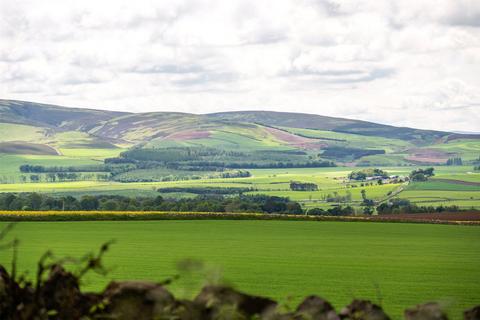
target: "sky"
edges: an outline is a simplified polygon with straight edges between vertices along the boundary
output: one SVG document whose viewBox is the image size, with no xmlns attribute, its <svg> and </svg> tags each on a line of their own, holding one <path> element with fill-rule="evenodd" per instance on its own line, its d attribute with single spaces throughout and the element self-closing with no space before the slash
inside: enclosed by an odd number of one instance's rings
<svg viewBox="0 0 480 320">
<path fill-rule="evenodd" d="M 0 0 L 0 98 L 32 101 L 74 107 L 85 107 L 136 112 L 171 111 L 202 113 L 237 110 L 269 110 L 311 113 L 428 129 L 480 132 L 480 1 L 476 0 L 243 0 L 180 0 L 176 1 L 112 0 L 77 1 L 61 0 Z"/>
</svg>

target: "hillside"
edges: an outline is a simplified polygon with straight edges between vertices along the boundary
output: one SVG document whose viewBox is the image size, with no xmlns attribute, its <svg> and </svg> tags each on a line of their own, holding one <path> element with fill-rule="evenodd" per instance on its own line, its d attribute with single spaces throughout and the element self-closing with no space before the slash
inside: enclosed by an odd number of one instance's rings
<svg viewBox="0 0 480 320">
<path fill-rule="evenodd" d="M 127 148 L 151 150 L 165 150 L 174 148 L 209 149 L 210 155 L 194 159 L 204 161 L 226 161 L 240 167 L 242 163 L 281 161 L 294 164 L 321 161 L 332 161 L 345 164 L 374 165 L 441 164 L 454 157 L 463 157 L 467 162 L 478 158 L 480 135 L 451 133 L 446 132 L 397 127 L 357 120 L 337 118 L 309 114 L 263 111 L 226 112 L 201 115 L 170 112 L 133 113 L 74 108 L 10 100 L 0 100 L 0 153 L 17 154 L 39 154 L 101 159 L 118 155 Z M 228 157 L 224 152 L 231 152 Z M 234 156 L 233 151 L 240 152 Z"/>
<path fill-rule="evenodd" d="M 146 140 L 180 130 L 211 125 L 218 123 L 254 123 L 276 127 L 287 127 L 320 130 L 390 138 L 411 141 L 421 144 L 430 142 L 450 134 L 447 132 L 402 128 L 357 120 L 329 117 L 319 115 L 296 113 L 265 111 L 226 112 L 201 115 L 166 112 L 142 113 L 131 113 L 107 111 L 90 109 L 68 108 L 58 106 L 28 102 L 9 100 L 0 100 L 0 122 L 59 128 L 65 130 L 76 130 L 93 133 L 106 138 L 122 138 L 127 137 L 136 132 L 136 140 L 141 136 Z M 147 129 L 151 130 L 150 135 L 146 134 Z M 146 133 L 142 135 L 140 131 Z"/>
<path fill-rule="evenodd" d="M 298 128 L 320 130 L 363 135 L 368 136 L 374 136 L 411 141 L 421 144 L 432 142 L 437 139 L 449 134 L 448 132 L 444 132 L 428 130 L 423 130 L 385 125 L 365 121 L 337 118 L 311 114 L 263 111 L 245 111 L 243 112 L 228 112 L 211 114 L 207 116 L 212 119 L 220 119 L 228 121 L 238 121 L 259 123 L 270 126 Z"/>
</svg>

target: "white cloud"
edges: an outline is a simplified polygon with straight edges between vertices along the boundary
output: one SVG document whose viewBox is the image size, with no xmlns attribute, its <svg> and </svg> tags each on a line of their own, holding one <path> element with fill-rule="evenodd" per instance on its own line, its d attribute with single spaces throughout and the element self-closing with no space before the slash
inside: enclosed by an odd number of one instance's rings
<svg viewBox="0 0 480 320">
<path fill-rule="evenodd" d="M 0 94 L 2 98 L 28 100 L 71 106 L 81 106 L 134 111 L 155 111 L 170 110 L 201 113 L 227 110 L 260 109 L 318 113 L 332 116 L 351 117 L 392 124 L 446 130 L 480 131 L 480 18 L 480 2 L 473 0 L 410 0 L 396 1 L 356 0 L 346 1 L 324 0 L 228 0 L 135 1 L 119 0 L 54 0 L 46 1 L 24 0 L 2 0 L 0 4 Z"/>
</svg>

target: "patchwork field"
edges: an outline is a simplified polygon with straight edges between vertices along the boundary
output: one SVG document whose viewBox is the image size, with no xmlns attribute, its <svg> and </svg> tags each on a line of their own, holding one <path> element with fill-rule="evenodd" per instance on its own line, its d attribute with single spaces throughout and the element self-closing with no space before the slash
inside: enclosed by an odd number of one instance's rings
<svg viewBox="0 0 480 320">
<path fill-rule="evenodd" d="M 414 224 L 278 221 L 207 221 L 56 222 L 25 222 L 17 224 L 11 234 L 21 240 L 19 255 L 19 271 L 29 270 L 28 276 L 33 278 L 38 258 L 48 249 L 52 249 L 57 257 L 68 256 L 78 257 L 99 247 L 101 243 L 113 239 L 118 240 L 106 257 L 105 264 L 111 270 L 106 278 L 90 274 L 83 284 L 87 289 L 99 290 L 111 279 L 139 279 L 162 280 L 179 273 L 181 277 L 171 287 L 178 296 L 191 296 L 204 281 L 223 281 L 255 294 L 270 296 L 292 305 L 305 295 L 316 293 L 330 300 L 339 308 L 355 297 L 368 298 L 383 305 L 395 318 L 400 318 L 404 308 L 425 301 L 440 301 L 455 319 L 460 319 L 460 311 L 477 303 L 480 299 L 480 287 L 477 281 L 480 277 L 480 230 L 476 227 Z M 185 259 L 203 262 L 205 268 L 193 262 L 196 272 L 179 271 L 176 264 Z M 10 254 L 0 250 L 0 263 L 9 265 Z"/>
<path fill-rule="evenodd" d="M 229 188 L 249 188 L 253 190 L 246 194 L 263 194 L 289 197 L 293 200 L 298 201 L 304 208 L 323 208 L 338 205 L 350 205 L 359 209 L 362 201 L 361 191 L 365 190 L 367 198 L 377 201 L 387 199 L 393 194 L 397 197 L 405 199 L 422 206 L 445 206 L 456 205 L 463 209 L 480 208 L 480 172 L 474 172 L 471 166 L 436 166 L 435 171 L 435 176 L 426 182 L 416 182 L 408 184 L 361 185 L 361 183 L 350 182 L 346 179 L 348 174 L 356 168 L 346 167 L 319 168 L 257 169 L 249 169 L 251 176 L 244 178 L 208 178 L 204 172 L 193 172 L 204 178 L 199 180 L 190 180 L 155 182 L 141 182 L 123 183 L 111 181 L 82 181 L 60 182 L 20 183 L 6 183 L 0 184 L 0 192 L 39 192 L 52 194 L 81 196 L 87 194 L 142 196 L 155 196 L 160 194 L 164 197 L 171 198 L 196 197 L 194 193 L 182 192 L 182 188 L 204 188 L 208 187 Z M 94 160 L 86 158 L 76 158 L 45 156 L 21 156 L 5 155 L 0 157 L 4 165 L 0 169 L 0 177 L 18 169 L 18 164 L 26 162 L 36 164 L 48 162 L 52 165 L 61 165 L 69 161 L 85 165 L 99 163 Z M 318 191 L 290 191 L 290 181 L 297 181 L 314 183 L 318 185 Z M 389 174 L 402 175 L 408 175 L 413 167 L 383 167 Z M 326 198 L 336 195 L 344 197 L 348 194 L 352 197 L 347 201 L 335 201 L 327 202 Z M 156 189 L 169 187 L 181 188 L 173 193 L 158 193 Z M 163 174 L 155 170 L 145 170 L 145 177 Z M 174 173 L 180 177 L 184 172 L 164 171 L 165 175 Z M 17 182 L 21 173 L 16 172 L 17 178 Z"/>
</svg>

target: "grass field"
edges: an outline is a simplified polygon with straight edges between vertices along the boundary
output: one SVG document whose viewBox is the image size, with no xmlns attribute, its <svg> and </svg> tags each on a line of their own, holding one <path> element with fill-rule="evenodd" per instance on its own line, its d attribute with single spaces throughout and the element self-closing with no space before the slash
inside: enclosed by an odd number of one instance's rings
<svg viewBox="0 0 480 320">
<path fill-rule="evenodd" d="M 297 303 L 301 297 L 314 293 L 330 299 L 338 309 L 355 297 L 369 298 L 382 305 L 396 318 L 400 318 L 404 308 L 426 301 L 436 300 L 444 304 L 454 319 L 460 319 L 460 311 L 480 302 L 480 268 L 480 230 L 476 227 L 412 224 L 275 221 L 206 221 L 59 222 L 24 222 L 17 225 L 11 235 L 21 239 L 19 264 L 20 270 L 29 270 L 29 275 L 33 276 L 37 260 L 46 249 L 52 249 L 59 257 L 68 255 L 78 257 L 97 248 L 100 244 L 111 239 L 117 240 L 104 261 L 112 270 L 106 278 L 95 276 L 86 277 L 86 289 L 99 290 L 111 279 L 138 279 L 161 280 L 177 273 L 176 263 L 187 258 L 203 261 L 206 267 L 196 274 L 183 273 L 181 278 L 171 287 L 179 296 L 191 296 L 206 278 L 221 278 L 242 290 L 279 299 L 284 302 Z M 3 265 L 9 261 L 9 254 L 1 251 L 0 261 Z"/>
</svg>

